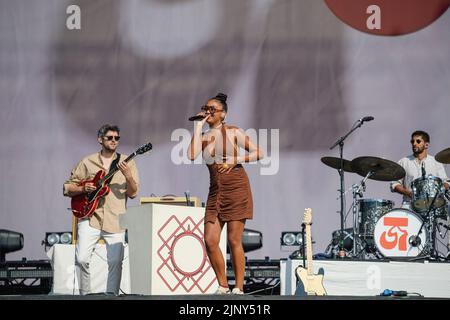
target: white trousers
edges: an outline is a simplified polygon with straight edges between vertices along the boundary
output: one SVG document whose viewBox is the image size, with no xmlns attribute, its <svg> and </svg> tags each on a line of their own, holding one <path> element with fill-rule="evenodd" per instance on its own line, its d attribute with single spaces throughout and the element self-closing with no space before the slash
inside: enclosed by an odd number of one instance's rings
<svg viewBox="0 0 450 320">
<path fill-rule="evenodd" d="M 76 263 L 80 270 L 80 294 L 85 295 L 91 293 L 90 284 L 90 277 L 89 264 L 91 260 L 92 254 L 98 241 L 101 237 L 105 240 L 106 244 L 108 268 L 108 273 L 106 291 L 108 293 L 119 294 L 122 271 L 122 264 L 124 253 L 125 232 L 117 233 L 110 233 L 100 230 L 94 228 L 89 225 L 89 219 L 78 222 L 78 228 L 76 250 Z"/>
</svg>

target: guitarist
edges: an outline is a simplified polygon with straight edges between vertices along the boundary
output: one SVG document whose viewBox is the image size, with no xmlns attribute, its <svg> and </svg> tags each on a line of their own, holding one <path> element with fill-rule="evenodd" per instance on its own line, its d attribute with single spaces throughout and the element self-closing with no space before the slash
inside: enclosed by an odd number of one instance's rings
<svg viewBox="0 0 450 320">
<path fill-rule="evenodd" d="M 77 230 L 76 263 L 80 269 L 80 295 L 91 294 L 89 264 L 93 251 L 98 240 L 102 237 L 106 243 L 108 264 L 107 293 L 119 294 L 122 270 L 123 246 L 125 239 L 125 231 L 120 229 L 119 222 L 119 215 L 125 213 L 127 198 L 135 198 L 138 192 L 139 184 L 138 170 L 134 161 L 124 162 L 126 155 L 119 155 L 116 151 L 119 144 L 120 130 L 117 126 L 105 124 L 98 131 L 98 141 L 102 148 L 100 152 L 92 154 L 82 159 L 73 169 L 69 178 L 64 184 L 64 196 L 73 197 L 84 193 L 88 194 L 97 188 L 91 183 L 82 184 L 83 181 L 92 179 L 98 171 L 103 170 L 108 173 L 111 167 L 116 165 L 120 171 L 113 175 L 109 183 L 110 192 L 105 196 L 101 198 L 95 211 L 90 217 L 78 220 Z"/>
</svg>

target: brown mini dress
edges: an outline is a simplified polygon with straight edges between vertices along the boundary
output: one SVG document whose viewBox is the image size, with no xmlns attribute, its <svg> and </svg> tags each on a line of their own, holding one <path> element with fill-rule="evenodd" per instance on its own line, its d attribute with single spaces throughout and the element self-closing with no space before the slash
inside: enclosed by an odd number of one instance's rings
<svg viewBox="0 0 450 320">
<path fill-rule="evenodd" d="M 208 197 L 205 214 L 205 223 L 210 222 L 215 222 L 216 218 L 223 222 L 233 221 L 253 218 L 253 203 L 252 194 L 248 177 L 245 170 L 241 164 L 236 165 L 229 173 L 219 173 L 218 170 L 221 166 L 221 164 L 214 163 L 207 165 L 210 175 L 210 184 Z M 223 144 L 225 149 L 226 129 L 224 124 L 221 130 L 224 143 Z M 237 148 L 236 141 L 234 143 L 234 152 L 237 153 Z M 224 149 L 224 154 L 226 154 Z"/>
</svg>

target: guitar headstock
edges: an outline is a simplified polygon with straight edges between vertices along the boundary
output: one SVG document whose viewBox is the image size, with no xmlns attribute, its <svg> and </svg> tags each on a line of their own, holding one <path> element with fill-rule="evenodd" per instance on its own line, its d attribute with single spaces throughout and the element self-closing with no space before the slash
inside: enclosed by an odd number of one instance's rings
<svg viewBox="0 0 450 320">
<path fill-rule="evenodd" d="M 151 150 L 152 148 L 152 144 L 149 142 L 145 144 L 138 148 L 135 153 L 139 155 L 143 154 Z"/>
<path fill-rule="evenodd" d="M 312 223 L 312 209 L 310 208 L 305 208 L 304 213 L 303 223 L 306 225 L 311 225 Z"/>
</svg>

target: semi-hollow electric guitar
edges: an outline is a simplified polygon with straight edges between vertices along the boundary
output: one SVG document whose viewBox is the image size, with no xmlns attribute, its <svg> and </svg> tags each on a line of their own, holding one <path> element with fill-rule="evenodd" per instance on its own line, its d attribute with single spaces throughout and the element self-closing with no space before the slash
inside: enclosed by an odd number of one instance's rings
<svg viewBox="0 0 450 320">
<path fill-rule="evenodd" d="M 312 243 L 311 236 L 312 211 L 309 207 L 304 210 L 304 218 L 303 223 L 305 224 L 306 240 L 306 256 L 307 260 L 306 264 L 306 268 L 301 266 L 297 267 L 295 272 L 299 283 L 296 294 L 303 295 L 316 295 L 321 296 L 327 294 L 325 289 L 323 285 L 323 274 L 314 274 L 313 267 Z"/>
<path fill-rule="evenodd" d="M 108 174 L 103 170 L 98 171 L 92 180 L 86 180 L 79 183 L 79 187 L 91 182 L 97 189 L 87 194 L 85 193 L 72 197 L 71 206 L 72 211 L 75 217 L 81 219 L 90 217 L 96 209 L 101 198 L 107 195 L 111 191 L 108 185 L 114 174 L 119 171 L 117 165 L 114 165 L 110 170 Z M 128 162 L 138 155 L 146 153 L 152 149 L 152 143 L 147 143 L 139 148 L 125 159 L 124 162 Z"/>
</svg>

